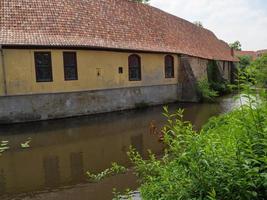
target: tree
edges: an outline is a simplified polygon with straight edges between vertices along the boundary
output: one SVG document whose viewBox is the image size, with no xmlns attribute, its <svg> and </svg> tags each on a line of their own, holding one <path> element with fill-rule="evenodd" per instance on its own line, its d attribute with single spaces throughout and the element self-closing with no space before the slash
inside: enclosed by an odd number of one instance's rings
<svg viewBox="0 0 267 200">
<path fill-rule="evenodd" d="M 267 54 L 258 58 L 254 61 L 253 61 L 248 69 L 248 71 L 249 69 L 259 84 L 265 86 L 263 87 L 267 88 Z"/>
<path fill-rule="evenodd" d="M 241 47 L 242 46 L 240 42 L 238 41 L 233 42 L 235 43 L 230 43 L 229 46 L 235 50 L 240 51 L 242 50 Z"/>
<path fill-rule="evenodd" d="M 199 27 L 203 28 L 203 25 L 201 21 L 195 21 L 194 24 Z"/>
<path fill-rule="evenodd" d="M 245 68 L 249 66 L 250 65 L 252 61 L 252 57 L 247 55 L 243 55 L 245 56 L 238 56 L 238 57 L 240 61 L 239 63 L 241 68 Z"/>
</svg>

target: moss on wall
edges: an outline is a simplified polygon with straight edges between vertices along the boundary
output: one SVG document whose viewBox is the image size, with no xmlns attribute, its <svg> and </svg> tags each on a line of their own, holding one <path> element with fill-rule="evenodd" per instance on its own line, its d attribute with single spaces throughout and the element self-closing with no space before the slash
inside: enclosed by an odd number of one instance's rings
<svg viewBox="0 0 267 200">
<path fill-rule="evenodd" d="M 221 67 L 221 63 L 213 60 L 210 60 L 208 63 L 207 68 L 208 80 L 212 89 L 222 95 L 223 94 L 229 93 L 228 83 L 228 79 L 225 78 L 225 71 L 227 70 L 223 70 L 219 67 Z M 227 77 L 230 77 L 228 70 L 227 71 Z"/>
</svg>

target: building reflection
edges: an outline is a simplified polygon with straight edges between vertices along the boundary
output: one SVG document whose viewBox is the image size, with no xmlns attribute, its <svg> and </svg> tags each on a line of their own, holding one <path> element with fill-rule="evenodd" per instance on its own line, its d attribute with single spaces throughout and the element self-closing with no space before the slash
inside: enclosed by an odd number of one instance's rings
<svg viewBox="0 0 267 200">
<path fill-rule="evenodd" d="M 10 150 L 6 151 L 0 158 L 0 199 L 16 199 L 24 193 L 24 197 L 19 199 L 31 199 L 32 195 L 42 199 L 50 200 L 54 199 L 61 200 L 74 199 L 81 200 L 86 199 L 99 200 L 111 199 L 112 195 L 112 188 L 124 189 L 137 187 L 136 178 L 130 173 L 111 177 L 99 183 L 89 183 L 86 177 L 85 173 L 88 169 L 91 173 L 98 173 L 109 167 L 113 161 L 125 166 L 130 166 L 130 162 L 126 154 L 131 144 L 144 158 L 148 156 L 148 149 L 157 154 L 161 153 L 163 148 L 157 137 L 153 134 L 149 134 L 151 121 L 159 131 L 165 122 L 165 118 L 162 115 L 162 106 L 150 108 L 146 110 L 130 111 L 85 117 L 73 118 L 67 119 L 6 126 L 0 126 L 0 140 L 8 140 L 10 144 Z M 220 104 L 174 104 L 169 106 L 170 112 L 172 112 L 179 107 L 185 108 L 184 118 L 193 122 L 197 130 L 211 117 L 223 111 Z M 30 148 L 22 149 L 20 143 L 25 142 L 29 137 L 32 138 Z"/>
<path fill-rule="evenodd" d="M 0 174 L 0 192 L 2 195 L 7 194 L 15 194 L 39 191 L 51 190 L 68 187 L 74 187 L 78 184 L 88 184 L 85 173 L 88 170 L 93 173 L 97 173 L 111 166 L 112 161 L 129 167 L 130 163 L 126 153 L 131 145 L 142 155 L 147 156 L 147 149 L 151 149 L 153 152 L 160 153 L 162 150 L 162 146 L 155 137 L 148 133 L 149 128 L 150 118 L 147 111 L 133 112 L 129 114 L 116 114 L 94 118 L 86 117 L 28 124 L 20 124 L 9 127 L 1 127 L 1 139 L 10 141 L 10 150 L 6 151 L 0 158 L 1 173 Z M 32 137 L 32 141 L 29 148 L 25 149 L 20 148 L 20 143 L 24 142 L 28 137 Z M 132 183 L 124 179 L 124 185 L 136 185 L 135 179 Z"/>
</svg>

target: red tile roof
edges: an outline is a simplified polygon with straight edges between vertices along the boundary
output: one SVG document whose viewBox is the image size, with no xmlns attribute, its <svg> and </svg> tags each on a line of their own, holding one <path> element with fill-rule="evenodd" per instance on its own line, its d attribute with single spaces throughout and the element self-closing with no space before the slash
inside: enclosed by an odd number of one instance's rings
<svg viewBox="0 0 267 200">
<path fill-rule="evenodd" d="M 259 50 L 256 52 L 258 55 L 261 54 L 267 54 L 267 49 L 262 49 L 264 50 Z"/>
<path fill-rule="evenodd" d="M 210 59 L 232 61 L 236 59 L 231 56 L 231 51 L 228 45 L 224 42 L 218 39 L 211 31 L 197 26 L 187 21 L 167 13 L 151 6 L 133 2 L 126 0 L 0 0 L 0 42 L 3 46 L 14 45 L 26 45 L 76 47 L 85 47 L 104 48 L 149 51 L 188 54 L 188 55 Z"/>
<path fill-rule="evenodd" d="M 253 61 L 254 60 L 255 60 L 259 57 L 264 54 L 267 54 L 267 49 L 263 50 L 253 51 L 234 51 L 234 55 L 238 57 L 239 56 L 251 56 Z"/>
<path fill-rule="evenodd" d="M 257 57 L 257 53 L 254 51 L 234 51 L 234 55 L 238 57 L 239 56 L 250 56 L 254 61 Z"/>
</svg>

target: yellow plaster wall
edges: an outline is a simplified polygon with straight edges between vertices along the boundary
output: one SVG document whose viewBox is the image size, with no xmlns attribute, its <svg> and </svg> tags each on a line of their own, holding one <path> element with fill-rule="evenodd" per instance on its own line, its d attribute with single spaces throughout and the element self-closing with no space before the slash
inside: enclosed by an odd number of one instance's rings
<svg viewBox="0 0 267 200">
<path fill-rule="evenodd" d="M 2 57 L 1 53 L 2 53 L 0 50 L 0 96 L 4 95 L 4 78 L 3 67 L 2 62 L 3 64 Z"/>
<path fill-rule="evenodd" d="M 78 91 L 117 88 L 125 87 L 146 86 L 172 84 L 178 83 L 177 75 L 178 71 L 179 59 L 177 55 L 173 55 L 175 59 L 175 78 L 167 79 L 165 78 L 164 65 L 164 57 L 166 54 L 138 53 L 141 58 L 142 74 L 142 81 L 128 81 L 128 57 L 132 53 L 87 50 L 76 50 L 77 58 L 78 80 L 72 81 L 64 81 L 63 56 L 63 51 L 69 51 L 73 52 L 75 50 L 57 50 L 13 49 L 4 49 L 5 58 L 5 62 L 7 78 L 7 91 L 8 95 L 12 95 L 38 93 L 49 93 Z M 51 53 L 52 60 L 53 82 L 36 82 L 34 59 L 34 51 L 50 51 Z M 123 66 L 123 74 L 118 74 L 118 68 Z M 97 76 L 97 71 L 100 71 L 101 75 Z"/>
</svg>

